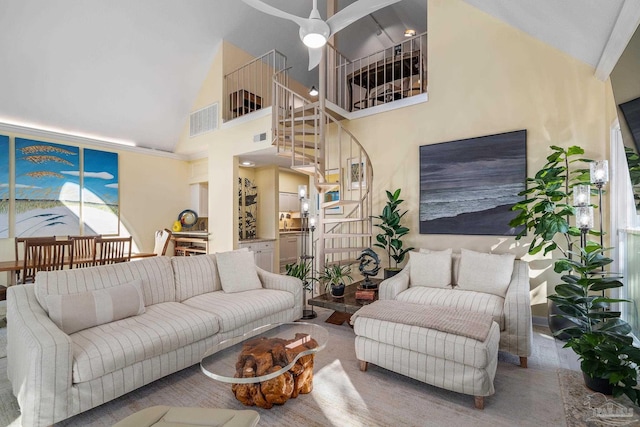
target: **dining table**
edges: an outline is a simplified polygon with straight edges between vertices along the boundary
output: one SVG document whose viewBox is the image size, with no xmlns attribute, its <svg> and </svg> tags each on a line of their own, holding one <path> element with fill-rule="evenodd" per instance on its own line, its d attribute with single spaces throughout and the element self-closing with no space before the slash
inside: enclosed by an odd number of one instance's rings
<svg viewBox="0 0 640 427">
<path fill-rule="evenodd" d="M 8 276 L 7 282 L 9 286 L 16 285 L 17 281 L 17 273 L 23 269 L 24 265 L 24 260 L 12 260 L 10 261 L 0 261 L 0 272 L 6 272 Z M 131 253 L 131 261 L 144 258 L 158 256 L 154 253 Z M 0 300 L 4 300 L 4 293 L 0 288 Z M 73 263 L 81 263 L 82 260 L 75 259 Z M 93 260 L 85 260 L 89 262 Z"/>
</svg>

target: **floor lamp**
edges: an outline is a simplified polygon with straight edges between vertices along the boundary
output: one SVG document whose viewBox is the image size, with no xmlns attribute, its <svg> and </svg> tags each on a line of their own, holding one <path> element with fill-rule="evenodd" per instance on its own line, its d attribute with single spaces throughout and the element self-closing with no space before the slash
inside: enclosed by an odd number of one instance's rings
<svg viewBox="0 0 640 427">
<path fill-rule="evenodd" d="M 302 231 L 300 265 L 311 265 L 311 275 L 310 282 L 306 276 L 305 277 L 303 283 L 303 294 L 304 306 L 302 318 L 306 320 L 315 318 L 317 315 L 313 308 L 307 310 L 306 294 L 307 286 L 311 285 L 311 297 L 313 299 L 315 274 L 314 263 L 313 247 L 311 255 L 308 255 L 307 250 L 308 249 L 307 234 L 309 231 L 311 234 L 311 241 L 313 245 L 313 232 L 315 229 L 315 218 L 309 218 L 309 202 L 306 198 L 306 185 L 301 185 L 298 189 L 298 194 L 300 199 L 301 213 L 301 227 Z"/>
<path fill-rule="evenodd" d="M 603 240 L 602 211 L 602 202 L 603 186 L 609 181 L 608 166 L 608 160 L 601 160 L 599 161 L 592 161 L 590 164 L 590 181 L 597 187 L 598 191 L 599 226 L 600 234 L 600 244 L 601 248 L 604 248 Z"/>
</svg>

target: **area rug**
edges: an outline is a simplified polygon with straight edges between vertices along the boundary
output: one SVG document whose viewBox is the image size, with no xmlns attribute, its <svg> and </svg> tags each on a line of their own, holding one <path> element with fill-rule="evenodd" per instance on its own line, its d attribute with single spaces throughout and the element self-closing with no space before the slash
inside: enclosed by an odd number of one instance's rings
<svg viewBox="0 0 640 427">
<path fill-rule="evenodd" d="M 501 353 L 495 383 L 496 394 L 485 399 L 485 410 L 476 410 L 473 406 L 473 397 L 439 389 L 372 365 L 366 372 L 361 372 L 355 355 L 353 330 L 347 325 L 338 326 L 324 323 L 331 310 L 318 310 L 320 316 L 312 322 L 325 326 L 330 333 L 328 346 L 315 357 L 314 391 L 268 410 L 256 408 L 261 417 L 259 426 L 441 426 L 445 425 L 466 426 L 565 426 L 564 413 L 556 368 L 544 366 L 545 356 L 534 353 L 527 370 L 517 366 L 518 358 Z M 215 381 L 205 376 L 196 365 L 159 380 L 110 402 L 57 424 L 57 426 L 109 426 L 135 412 L 153 405 L 216 407 L 235 409 L 246 409 L 232 395 L 229 385 Z M 0 425 L 18 425 L 19 413 L 6 376 L 6 357 L 0 360 Z"/>
<path fill-rule="evenodd" d="M 594 426 L 640 426 L 640 409 L 632 403 L 630 399 L 623 395 L 615 398 L 594 392 L 586 387 L 581 372 L 559 368 L 558 375 L 566 417 L 567 427 Z"/>
</svg>

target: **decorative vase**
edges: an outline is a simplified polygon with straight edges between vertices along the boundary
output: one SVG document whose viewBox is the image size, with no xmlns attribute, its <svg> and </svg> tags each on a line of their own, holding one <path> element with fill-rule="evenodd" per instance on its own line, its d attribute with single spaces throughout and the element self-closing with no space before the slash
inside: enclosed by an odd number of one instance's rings
<svg viewBox="0 0 640 427">
<path fill-rule="evenodd" d="M 613 395 L 613 386 L 608 379 L 604 378 L 593 378 L 584 372 L 582 372 L 584 381 L 586 386 L 591 390 L 607 395 Z"/>
<path fill-rule="evenodd" d="M 345 287 L 344 283 L 339 284 L 341 285 L 331 285 L 331 294 L 333 297 L 340 298 L 344 296 Z"/>
<path fill-rule="evenodd" d="M 385 268 L 384 271 L 384 278 L 385 280 L 394 276 L 399 273 L 402 269 L 398 268 Z"/>
</svg>

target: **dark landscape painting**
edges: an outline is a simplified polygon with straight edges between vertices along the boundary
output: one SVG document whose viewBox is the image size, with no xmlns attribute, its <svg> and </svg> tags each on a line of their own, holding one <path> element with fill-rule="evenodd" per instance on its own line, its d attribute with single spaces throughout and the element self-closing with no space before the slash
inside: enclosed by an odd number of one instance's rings
<svg viewBox="0 0 640 427">
<path fill-rule="evenodd" d="M 526 188 L 526 130 L 512 132 L 422 146 L 420 146 L 420 234 L 502 235 L 509 236 L 518 234 L 521 229 L 509 227 L 509 223 L 517 214 L 509 209 L 517 202 L 524 199 L 517 194 Z"/>
</svg>

